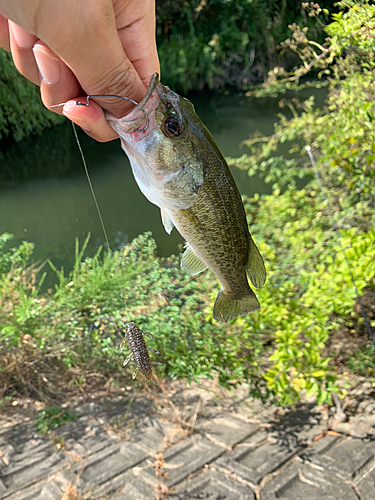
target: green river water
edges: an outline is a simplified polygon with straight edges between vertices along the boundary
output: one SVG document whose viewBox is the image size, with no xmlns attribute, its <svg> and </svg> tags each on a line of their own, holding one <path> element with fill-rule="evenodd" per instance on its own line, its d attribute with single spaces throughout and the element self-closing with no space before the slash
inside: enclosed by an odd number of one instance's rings
<svg viewBox="0 0 375 500">
<path fill-rule="evenodd" d="M 25 239 L 35 243 L 34 259 L 39 260 L 51 259 L 57 267 L 63 266 L 67 270 L 71 269 L 74 258 L 74 249 L 76 236 L 83 242 L 87 234 L 92 233 L 86 255 L 91 255 L 105 241 L 70 123 L 45 131 L 41 136 L 34 137 L 17 144 L 9 145 L 0 152 L 0 233 L 9 232 L 14 234 L 13 245 Z M 162 225 L 159 209 L 148 201 L 140 192 L 133 177 L 128 160 L 118 140 L 104 144 L 98 143 L 80 132 L 79 135 L 112 249 L 118 249 L 144 231 L 151 231 L 157 243 L 159 254 L 165 256 L 179 251 L 182 239 L 175 229 L 168 236 Z M 232 95 L 201 93 L 190 96 L 198 113 L 211 132 L 225 156 L 238 157 L 247 150 L 239 148 L 240 143 L 256 130 L 266 134 L 271 133 L 279 112 L 278 99 L 255 99 L 236 94 Z M 233 173 L 241 194 L 268 193 L 271 189 L 260 179 L 250 179 L 246 172 L 235 169 Z"/>
</svg>

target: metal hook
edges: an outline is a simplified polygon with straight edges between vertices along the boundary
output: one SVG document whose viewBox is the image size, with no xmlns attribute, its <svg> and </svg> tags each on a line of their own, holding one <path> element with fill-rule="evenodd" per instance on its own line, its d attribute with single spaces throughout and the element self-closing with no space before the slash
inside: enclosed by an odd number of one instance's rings
<svg viewBox="0 0 375 500">
<path fill-rule="evenodd" d="M 87 107 L 90 105 L 90 99 L 95 98 L 118 98 L 132 103 L 136 106 L 138 106 L 137 102 L 129 98 L 117 95 L 107 95 L 104 94 L 100 95 L 90 95 L 86 96 L 86 103 L 83 103 L 79 101 L 76 101 L 76 105 Z M 148 115 L 144 109 L 141 109 L 144 115 L 146 122 L 146 124 L 144 128 L 137 131 L 142 132 L 146 131 L 149 125 L 149 120 Z"/>
</svg>

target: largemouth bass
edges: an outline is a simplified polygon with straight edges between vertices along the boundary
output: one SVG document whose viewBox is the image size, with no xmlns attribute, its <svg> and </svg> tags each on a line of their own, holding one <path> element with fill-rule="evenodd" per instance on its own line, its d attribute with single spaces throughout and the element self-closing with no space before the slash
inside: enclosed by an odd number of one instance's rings
<svg viewBox="0 0 375 500">
<path fill-rule="evenodd" d="M 259 309 L 259 302 L 249 285 L 248 278 L 257 289 L 264 284 L 266 277 L 264 262 L 249 232 L 242 200 L 228 166 L 213 138 L 197 115 L 191 102 L 175 93 L 159 82 L 159 78 L 156 73 L 151 79 L 145 97 L 131 113 L 120 119 L 107 114 L 107 120 L 120 137 L 122 146 L 129 158 L 135 179 L 144 195 L 161 209 L 162 222 L 169 235 L 174 225 L 187 242 L 181 262 L 182 269 L 193 276 L 207 268 L 211 269 L 222 285 L 213 307 L 213 317 L 220 322 L 226 322 Z"/>
</svg>

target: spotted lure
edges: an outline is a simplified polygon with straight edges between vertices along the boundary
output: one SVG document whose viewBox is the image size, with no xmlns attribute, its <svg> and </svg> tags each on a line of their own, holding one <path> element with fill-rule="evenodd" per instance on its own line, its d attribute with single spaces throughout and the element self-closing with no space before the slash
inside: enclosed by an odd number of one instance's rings
<svg viewBox="0 0 375 500">
<path fill-rule="evenodd" d="M 136 362 L 137 367 L 144 379 L 149 383 L 153 377 L 153 370 L 151 365 L 160 365 L 163 363 L 151 362 L 148 352 L 149 351 L 160 354 L 157 350 L 147 347 L 143 335 L 147 336 L 150 338 L 155 338 L 150 333 L 144 332 L 133 322 L 131 322 L 126 325 L 125 333 L 125 337 L 121 345 L 122 349 L 127 341 L 130 351 L 130 355 L 124 360 L 123 366 L 127 365 L 131 358 Z M 133 376 L 133 379 L 136 375 L 136 371 Z"/>
</svg>

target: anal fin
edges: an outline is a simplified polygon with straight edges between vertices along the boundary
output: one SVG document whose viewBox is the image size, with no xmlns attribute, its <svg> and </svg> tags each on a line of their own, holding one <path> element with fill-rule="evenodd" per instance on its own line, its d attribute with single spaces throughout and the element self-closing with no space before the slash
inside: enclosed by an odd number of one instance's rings
<svg viewBox="0 0 375 500">
<path fill-rule="evenodd" d="M 182 257 L 181 262 L 181 269 L 190 275 L 194 275 L 198 274 L 203 271 L 208 267 L 194 251 L 190 245 L 186 242 L 186 249 Z"/>
<path fill-rule="evenodd" d="M 246 267 L 246 271 L 247 275 L 251 282 L 256 288 L 260 288 L 265 283 L 266 279 L 266 271 L 263 259 L 256 245 L 250 235 L 249 244 L 249 254 L 248 261 Z"/>
</svg>

